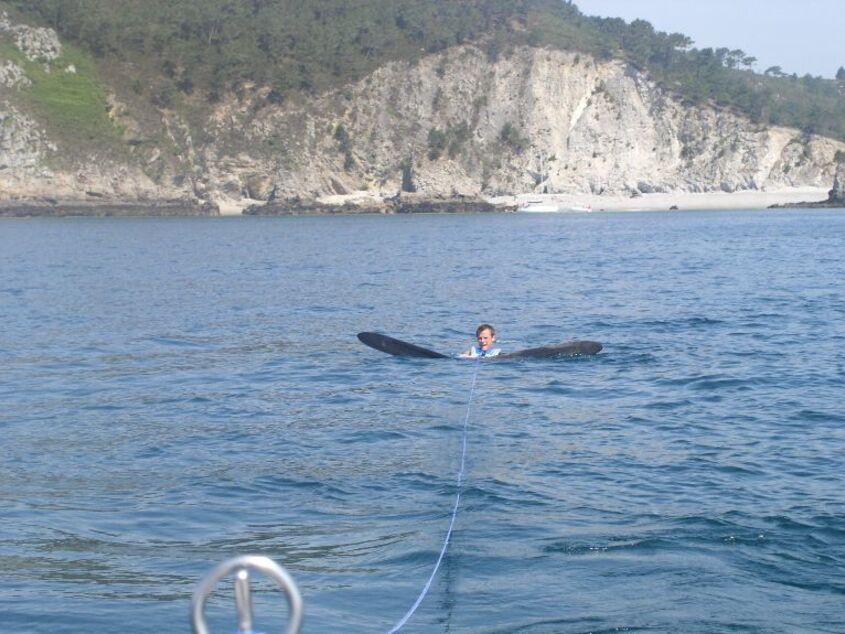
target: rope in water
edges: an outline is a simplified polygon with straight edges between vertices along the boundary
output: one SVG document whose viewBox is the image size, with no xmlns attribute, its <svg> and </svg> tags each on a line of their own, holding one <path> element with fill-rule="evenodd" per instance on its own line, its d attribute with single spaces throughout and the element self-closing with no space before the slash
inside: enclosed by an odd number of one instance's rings
<svg viewBox="0 0 845 634">
<path fill-rule="evenodd" d="M 439 555 L 434 568 L 422 591 L 413 605 L 402 618 L 387 634 L 393 634 L 401 629 L 408 621 L 422 602 L 429 590 L 448 548 L 459 508 L 461 498 L 467 447 L 469 418 L 480 365 L 480 356 L 474 365 L 475 365 L 467 407 L 463 425 L 462 449 L 461 453 L 460 466 L 457 477 L 457 493 L 448 529 Z"/>
</svg>

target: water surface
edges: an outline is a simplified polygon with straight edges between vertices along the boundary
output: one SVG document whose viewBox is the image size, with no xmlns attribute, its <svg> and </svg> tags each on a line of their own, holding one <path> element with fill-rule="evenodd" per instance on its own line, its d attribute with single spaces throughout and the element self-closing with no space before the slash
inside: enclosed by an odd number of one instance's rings
<svg viewBox="0 0 845 634">
<path fill-rule="evenodd" d="M 263 553 L 284 564 L 300 585 L 306 604 L 305 632 L 384 632 L 399 620 L 416 598 L 435 563 L 452 508 L 473 363 L 394 359 L 359 345 L 355 332 L 375 329 L 446 353 L 466 349 L 478 322 L 496 323 L 503 349 L 519 349 L 576 338 L 598 339 L 606 348 L 597 358 L 489 363 L 481 366 L 470 412 L 465 488 L 452 545 L 432 588 L 406 632 L 826 632 L 845 632 L 845 443 L 844 214 L 827 210 L 632 214 L 4 220 L 0 225 L 0 570 L 0 620 L 4 631 L 44 633 L 188 631 L 188 601 L 199 579 L 221 560 L 237 554 Z M 285 603 L 265 582 L 256 589 L 257 626 L 281 631 Z M 208 614 L 215 631 L 234 631 L 234 607 L 225 587 L 213 597 Z"/>
</svg>

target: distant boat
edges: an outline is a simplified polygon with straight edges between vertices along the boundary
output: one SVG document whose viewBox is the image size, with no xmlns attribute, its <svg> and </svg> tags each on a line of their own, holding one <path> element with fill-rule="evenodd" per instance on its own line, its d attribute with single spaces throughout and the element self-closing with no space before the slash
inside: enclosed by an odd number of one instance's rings
<svg viewBox="0 0 845 634">
<path fill-rule="evenodd" d="M 555 213 L 578 212 L 590 212 L 593 210 L 588 206 L 562 206 L 556 203 L 539 201 L 528 201 L 517 208 L 517 212 L 538 213 Z"/>
</svg>

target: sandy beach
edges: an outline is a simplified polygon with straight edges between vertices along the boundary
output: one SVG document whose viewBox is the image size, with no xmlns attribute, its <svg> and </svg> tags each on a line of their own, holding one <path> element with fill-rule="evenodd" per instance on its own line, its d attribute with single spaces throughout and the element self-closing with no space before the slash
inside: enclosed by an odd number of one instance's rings
<svg viewBox="0 0 845 634">
<path fill-rule="evenodd" d="M 718 192 L 697 193 L 681 192 L 644 194 L 634 197 L 619 195 L 561 194 L 524 194 L 464 199 L 467 210 L 486 202 L 501 207 L 502 211 L 511 211 L 532 204 L 541 205 L 537 212 L 631 211 L 738 210 L 761 210 L 777 204 L 786 206 L 827 200 L 829 188 L 805 187 L 762 191 Z M 48 204 L 41 201 L 35 204 L 0 201 L 0 216 L 41 215 L 187 215 L 179 210 L 153 214 L 143 212 L 150 204 L 105 202 L 85 200 L 82 204 L 78 201 L 58 201 Z M 351 204 L 362 212 L 379 213 L 392 213 L 382 193 L 371 191 L 357 191 L 349 194 L 327 196 L 317 199 L 318 205 L 341 207 Z M 262 206 L 266 201 L 220 197 L 215 202 L 221 216 L 241 216 L 249 205 Z M 462 211 L 461 199 L 448 200 L 430 199 L 421 195 L 420 200 L 448 206 L 451 211 Z M 327 208 L 323 213 L 355 213 Z M 18 207 L 25 207 L 23 214 Z M 65 213 L 57 213 L 57 208 Z"/>
<path fill-rule="evenodd" d="M 642 194 L 636 197 L 581 194 L 551 194 L 547 195 L 527 194 L 499 197 L 490 200 L 496 204 L 522 206 L 535 201 L 545 204 L 556 205 L 563 210 L 570 208 L 587 208 L 593 211 L 665 211 L 675 208 L 679 210 L 746 210 L 765 209 L 772 205 L 784 205 L 827 200 L 829 188 L 804 187 L 764 191 L 714 192 L 699 193 L 679 192 Z"/>
<path fill-rule="evenodd" d="M 481 198 L 500 207 L 511 209 L 533 204 L 541 205 L 543 209 L 556 207 L 561 211 L 639 211 L 700 210 L 754 210 L 765 209 L 773 205 L 787 205 L 828 200 L 829 187 L 803 187 L 766 190 L 749 190 L 734 192 L 707 192 L 703 193 L 675 192 L 642 194 L 635 197 L 623 195 L 561 194 L 535 194 L 531 193 Z M 362 206 L 379 206 L 384 201 L 376 192 L 358 191 L 350 194 L 326 196 L 319 199 L 319 203 L 337 205 L 350 204 Z"/>
</svg>

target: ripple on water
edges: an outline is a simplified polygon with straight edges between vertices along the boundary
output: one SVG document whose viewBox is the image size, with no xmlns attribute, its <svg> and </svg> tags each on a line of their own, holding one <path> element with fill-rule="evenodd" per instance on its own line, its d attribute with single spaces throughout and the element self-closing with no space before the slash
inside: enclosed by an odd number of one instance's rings
<svg viewBox="0 0 845 634">
<path fill-rule="evenodd" d="M 134 219 L 48 220 L 9 224 L 0 231 L 4 328 L 0 333 L 0 426 L 5 434 L 0 455 L 0 566 L 0 611 L 7 629 L 47 634 L 131 628 L 142 634 L 183 628 L 190 594 L 201 575 L 227 556 L 256 551 L 287 565 L 306 596 L 308 632 L 388 630 L 415 601 L 438 556 L 454 505 L 472 366 L 455 362 L 392 358 L 361 347 L 353 334 L 375 329 L 448 353 L 467 348 L 476 322 L 492 320 L 508 350 L 577 338 L 601 341 L 605 349 L 595 358 L 482 365 L 471 406 L 463 497 L 447 557 L 410 626 L 419 632 L 845 632 L 845 502 L 840 479 L 845 469 L 841 281 L 844 277 L 842 214 L 762 211 L 758 213 L 604 214 L 534 218 L 518 215 L 241 219 Z M 283 630 L 286 606 L 264 583 L 254 597 L 262 631 Z M 232 608 L 224 589 L 208 608 L 213 630 L 231 628 Z"/>
</svg>

